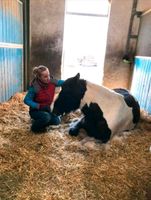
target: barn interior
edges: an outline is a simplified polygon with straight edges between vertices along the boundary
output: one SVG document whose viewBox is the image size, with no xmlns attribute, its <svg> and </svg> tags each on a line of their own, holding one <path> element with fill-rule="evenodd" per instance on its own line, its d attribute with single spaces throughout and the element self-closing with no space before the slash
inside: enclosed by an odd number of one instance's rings
<svg viewBox="0 0 151 200">
<path fill-rule="evenodd" d="M 151 200 L 151 194 L 151 80 L 151 41 L 150 37 L 151 27 L 151 0 L 66 0 L 62 1 L 52 0 L 0 0 L 0 84 L 1 88 L 0 93 L 0 158 L 1 162 L 0 169 L 0 200 L 22 200 L 26 199 L 37 200 L 115 200 L 119 199 L 126 200 Z M 71 137 L 68 133 L 70 123 L 80 118 L 82 113 L 78 110 L 63 117 L 60 125 L 48 127 L 47 133 L 35 134 L 30 130 L 31 120 L 28 112 L 29 108 L 22 102 L 29 86 L 33 67 L 41 64 L 47 66 L 54 77 L 58 79 L 66 79 L 79 71 L 84 78 L 111 89 L 116 88 L 124 88 L 129 90 L 139 102 L 141 109 L 141 119 L 134 130 L 122 134 L 114 137 L 106 144 L 102 144 L 93 138 L 89 138 L 82 130 L 78 137 Z"/>
</svg>

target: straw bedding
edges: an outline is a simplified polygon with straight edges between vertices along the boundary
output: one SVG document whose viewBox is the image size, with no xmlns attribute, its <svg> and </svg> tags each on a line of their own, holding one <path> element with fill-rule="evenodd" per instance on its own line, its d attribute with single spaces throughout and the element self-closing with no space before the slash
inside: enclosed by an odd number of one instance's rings
<svg viewBox="0 0 151 200">
<path fill-rule="evenodd" d="M 33 134 L 30 130 L 30 119 L 28 113 L 28 107 L 23 104 L 23 100 L 24 94 L 16 94 L 8 102 L 0 104 L 0 157 L 1 161 L 0 170 L 0 199 L 5 200 L 91 200 L 147 200 L 151 199 L 151 152 L 150 148 L 151 144 L 151 118 L 146 113 L 142 112 L 142 119 L 135 130 L 128 133 L 125 132 L 122 136 L 114 137 L 108 144 L 104 145 L 93 139 L 85 136 L 85 133 L 81 133 L 79 137 L 72 137 L 68 135 L 69 122 L 80 116 L 80 112 L 78 111 L 67 116 L 62 119 L 62 123 L 57 127 L 53 126 L 48 129 L 47 133 L 39 135 Z"/>
</svg>

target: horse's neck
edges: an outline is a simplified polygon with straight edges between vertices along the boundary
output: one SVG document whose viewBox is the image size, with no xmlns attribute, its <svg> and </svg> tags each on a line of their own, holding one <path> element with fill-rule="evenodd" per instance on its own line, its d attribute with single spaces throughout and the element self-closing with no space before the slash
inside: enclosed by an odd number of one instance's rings
<svg viewBox="0 0 151 200">
<path fill-rule="evenodd" d="M 122 95 L 115 93 L 114 91 L 103 86 L 100 86 L 92 83 L 88 81 L 87 82 L 87 90 L 85 94 L 83 99 L 81 101 L 80 107 L 81 107 L 86 103 L 88 104 L 92 102 L 98 102 L 99 105 L 101 102 L 101 107 L 106 106 L 108 103 L 109 102 L 111 103 L 113 98 L 113 101 L 123 98 Z"/>
</svg>

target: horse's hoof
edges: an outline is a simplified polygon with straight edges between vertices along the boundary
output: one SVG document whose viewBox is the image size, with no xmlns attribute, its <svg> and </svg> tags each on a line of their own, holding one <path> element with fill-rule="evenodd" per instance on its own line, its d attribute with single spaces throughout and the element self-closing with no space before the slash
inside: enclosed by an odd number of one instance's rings
<svg viewBox="0 0 151 200">
<path fill-rule="evenodd" d="M 73 136 L 77 136 L 78 134 L 78 130 L 74 128 L 70 128 L 69 131 L 69 135 Z"/>
</svg>

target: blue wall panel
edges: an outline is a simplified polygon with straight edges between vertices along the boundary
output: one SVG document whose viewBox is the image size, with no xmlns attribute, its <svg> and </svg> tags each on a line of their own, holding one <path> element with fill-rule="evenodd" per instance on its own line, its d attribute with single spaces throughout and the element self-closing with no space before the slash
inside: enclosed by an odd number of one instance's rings
<svg viewBox="0 0 151 200">
<path fill-rule="evenodd" d="M 13 95 L 17 92 L 19 92 L 23 91 L 23 6 L 21 1 L 17 0 L 0 0 L 0 89 L 0 102 L 6 101 L 7 100 Z"/>
<path fill-rule="evenodd" d="M 136 57 L 135 58 L 135 63 L 133 77 L 131 89 L 132 94 L 134 95 L 140 104 L 141 109 L 142 109 L 146 111 L 150 114 L 151 114 L 151 57 L 144 57 L 138 56 Z"/>
</svg>

